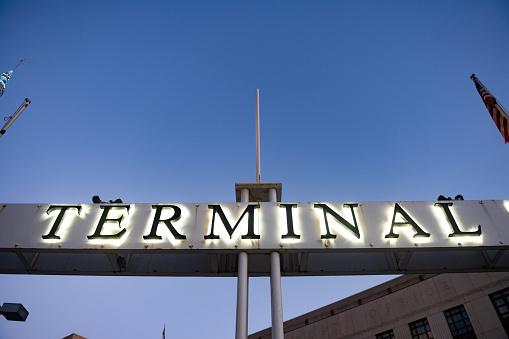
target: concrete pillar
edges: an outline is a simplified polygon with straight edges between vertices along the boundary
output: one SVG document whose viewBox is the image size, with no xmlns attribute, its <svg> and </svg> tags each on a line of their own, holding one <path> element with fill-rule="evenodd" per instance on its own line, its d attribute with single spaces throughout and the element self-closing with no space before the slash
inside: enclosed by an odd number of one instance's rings
<svg viewBox="0 0 509 339">
<path fill-rule="evenodd" d="M 281 282 L 280 261 L 280 254 L 277 252 L 271 252 L 271 275 L 270 279 L 271 291 L 271 308 L 272 330 L 272 339 L 284 339 L 283 317 L 282 300 Z"/>
<path fill-rule="evenodd" d="M 241 202 L 249 202 L 249 190 L 247 188 L 243 188 L 241 191 Z"/>
<path fill-rule="evenodd" d="M 238 271 L 237 284 L 237 299 L 236 322 L 236 332 L 235 339 L 247 339 L 248 333 L 248 256 L 247 252 L 240 252 L 238 258 L 237 273 Z M 241 190 L 241 202 L 249 202 L 249 190 L 245 188 Z"/>
<path fill-rule="evenodd" d="M 269 202 L 277 202 L 277 196 L 276 189 L 274 188 L 269 188 L 269 192 L 268 190 L 269 196 Z"/>
<path fill-rule="evenodd" d="M 248 333 L 248 254 L 245 252 L 240 252 L 238 258 L 238 269 L 237 292 L 237 302 L 236 325 L 236 339 L 247 339 Z"/>
<path fill-rule="evenodd" d="M 271 291 L 271 307 L 272 329 L 272 339 L 284 339 L 283 317 L 282 302 L 281 280 L 280 261 L 280 254 L 277 252 L 271 252 L 271 275 L 270 279 Z M 277 202 L 277 196 L 275 188 L 269 188 L 269 202 Z"/>
</svg>

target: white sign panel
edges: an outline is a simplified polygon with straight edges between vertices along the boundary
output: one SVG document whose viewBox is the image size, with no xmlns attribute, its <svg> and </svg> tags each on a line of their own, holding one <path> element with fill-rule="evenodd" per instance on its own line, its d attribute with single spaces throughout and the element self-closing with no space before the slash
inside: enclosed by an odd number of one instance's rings
<svg viewBox="0 0 509 339">
<path fill-rule="evenodd" d="M 5 204 L 0 209 L 0 249 L 78 250 L 91 249 L 145 250 L 152 249 L 196 251 L 237 250 L 257 251 L 280 250 L 335 250 L 373 249 L 470 247 L 474 246 L 493 247 L 509 244 L 509 201 L 468 201 L 446 200 L 427 202 L 351 202 L 243 203 L 95 204 Z"/>
</svg>

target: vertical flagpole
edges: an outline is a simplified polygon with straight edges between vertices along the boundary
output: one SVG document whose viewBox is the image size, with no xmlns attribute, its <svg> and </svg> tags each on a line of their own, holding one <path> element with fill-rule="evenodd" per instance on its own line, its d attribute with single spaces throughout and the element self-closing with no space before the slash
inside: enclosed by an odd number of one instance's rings
<svg viewBox="0 0 509 339">
<path fill-rule="evenodd" d="M 248 256 L 247 252 L 241 252 L 238 254 L 237 271 L 237 298 L 236 321 L 235 339 L 247 339 L 248 331 L 248 284 L 249 280 L 248 267 Z M 260 183 L 261 179 L 260 168 L 260 144 L 259 121 L 259 89 L 256 89 L 256 182 Z M 241 202 L 245 203 L 249 203 L 249 190 L 245 188 L 241 192 Z"/>
<path fill-rule="evenodd" d="M 260 136 L 259 115 L 259 89 L 256 89 L 256 181 L 257 183 L 261 183 L 261 174 L 260 155 Z"/>
</svg>

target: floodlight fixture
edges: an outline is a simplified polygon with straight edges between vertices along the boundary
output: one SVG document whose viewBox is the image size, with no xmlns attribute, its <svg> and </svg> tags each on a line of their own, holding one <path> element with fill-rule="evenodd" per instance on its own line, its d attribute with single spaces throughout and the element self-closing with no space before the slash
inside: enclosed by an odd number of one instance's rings
<svg viewBox="0 0 509 339">
<path fill-rule="evenodd" d="M 29 313 L 22 304 L 12 303 L 3 303 L 3 304 L 0 308 L 0 312 L 7 320 L 14 321 L 25 321 L 28 316 Z"/>
</svg>

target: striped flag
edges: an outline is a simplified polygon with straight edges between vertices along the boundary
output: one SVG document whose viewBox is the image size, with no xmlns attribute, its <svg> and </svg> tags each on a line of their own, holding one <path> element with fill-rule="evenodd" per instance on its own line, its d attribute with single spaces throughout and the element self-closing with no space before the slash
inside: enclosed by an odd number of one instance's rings
<svg viewBox="0 0 509 339">
<path fill-rule="evenodd" d="M 162 339 L 165 339 L 165 324 L 163 330 L 162 335 Z"/>
<path fill-rule="evenodd" d="M 0 96 L 2 96 L 4 94 L 6 86 L 7 81 L 9 80 L 12 74 L 13 70 L 10 70 L 10 71 L 3 73 L 0 76 Z"/>
<path fill-rule="evenodd" d="M 506 111 L 502 108 L 495 98 L 479 80 L 473 73 L 470 78 L 474 81 L 476 88 L 481 96 L 485 105 L 489 112 L 492 118 L 503 137 L 505 141 L 505 143 L 509 143 L 509 116 Z"/>
<path fill-rule="evenodd" d="M 0 75 L 0 97 L 4 94 L 6 86 L 7 81 L 9 80 L 12 75 L 13 71 L 26 59 L 22 59 L 18 64 L 18 65 L 9 71 L 4 73 Z"/>
</svg>

